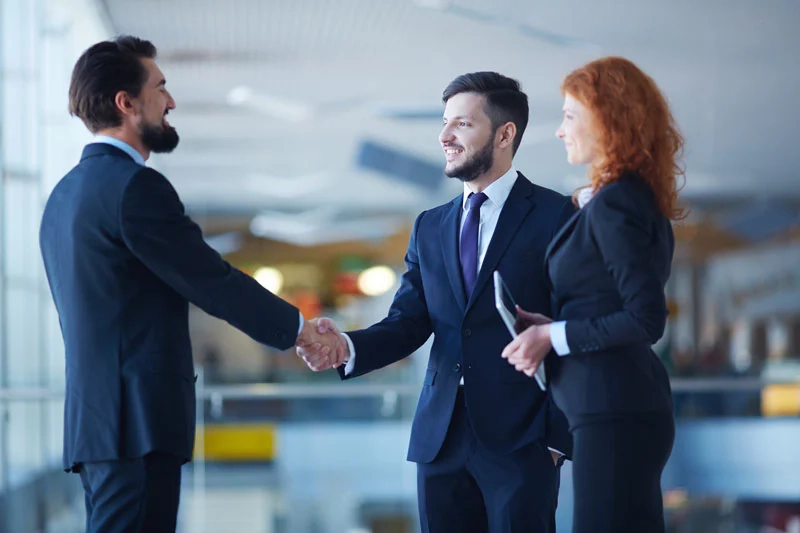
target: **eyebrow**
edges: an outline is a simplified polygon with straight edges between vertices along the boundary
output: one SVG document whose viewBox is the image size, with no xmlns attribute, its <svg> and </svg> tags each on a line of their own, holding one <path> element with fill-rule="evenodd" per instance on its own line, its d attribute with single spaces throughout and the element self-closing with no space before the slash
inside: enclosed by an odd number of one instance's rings
<svg viewBox="0 0 800 533">
<path fill-rule="evenodd" d="M 449 120 L 453 120 L 453 121 L 465 119 L 472 120 L 472 116 L 470 115 L 461 115 L 454 117 Z M 448 120 L 447 117 L 442 116 L 443 120 Z"/>
<path fill-rule="evenodd" d="M 164 86 L 166 83 L 166 82 L 165 78 L 162 78 L 156 85 L 156 87 Z"/>
</svg>

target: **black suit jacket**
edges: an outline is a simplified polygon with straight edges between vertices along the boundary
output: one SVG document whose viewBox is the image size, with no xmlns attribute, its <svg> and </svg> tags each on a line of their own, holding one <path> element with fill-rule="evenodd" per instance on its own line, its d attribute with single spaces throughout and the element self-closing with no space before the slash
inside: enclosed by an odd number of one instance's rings
<svg viewBox="0 0 800 533">
<path fill-rule="evenodd" d="M 188 302 L 227 321 L 260 342 L 285 350 L 294 344 L 300 323 L 297 309 L 262 288 L 253 278 L 232 267 L 204 242 L 199 227 L 185 215 L 182 203 L 166 178 L 153 169 L 137 165 L 126 153 L 106 143 L 88 144 L 78 165 L 57 184 L 46 203 L 40 231 L 40 244 L 47 275 L 64 338 L 66 361 L 66 384 L 64 446 L 64 466 L 68 469 L 79 463 L 138 457 L 157 450 L 190 460 L 194 438 L 195 404 L 194 377 L 188 326 Z"/>
<path fill-rule="evenodd" d="M 570 454 L 572 446 L 565 419 L 532 379 L 514 369 L 500 354 L 511 338 L 495 309 L 492 276 L 494 270 L 499 270 L 520 305 L 526 309 L 546 314 L 551 313 L 551 295 L 544 280 L 543 261 L 546 246 L 556 231 L 574 210 L 567 197 L 533 184 L 520 173 L 503 208 L 470 299 L 466 300 L 458 254 L 462 196 L 419 215 L 414 225 L 405 261 L 407 268 L 388 314 L 384 320 L 364 330 L 349 332 L 357 354 L 354 370 L 348 377 L 355 377 L 398 361 L 418 349 L 433 333 L 434 341 L 412 428 L 408 460 L 424 463 L 432 461 L 442 445 L 453 411 L 459 381 L 463 375 L 468 414 L 477 437 L 485 447 L 500 453 L 510 452 L 534 441 L 546 438 L 548 445 Z"/>
<path fill-rule="evenodd" d="M 548 248 L 546 270 L 556 299 L 557 319 L 566 321 L 566 335 L 571 354 L 563 357 L 552 357 L 551 384 L 554 398 L 573 426 L 587 418 L 646 412 L 671 412 L 672 406 L 668 375 L 651 347 L 664 333 L 667 315 L 664 287 L 669 276 L 674 247 L 674 240 L 670 221 L 659 212 L 652 190 L 637 174 L 629 174 L 603 188 L 565 224 Z"/>
</svg>

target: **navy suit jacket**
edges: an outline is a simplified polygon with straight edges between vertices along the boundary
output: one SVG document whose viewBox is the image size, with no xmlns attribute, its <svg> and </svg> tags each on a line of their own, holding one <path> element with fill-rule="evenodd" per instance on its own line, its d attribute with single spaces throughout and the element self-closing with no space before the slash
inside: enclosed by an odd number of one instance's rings
<svg viewBox="0 0 800 533">
<path fill-rule="evenodd" d="M 556 300 L 556 318 L 566 321 L 566 335 L 571 354 L 552 358 L 550 381 L 554 398 L 569 420 L 571 428 L 585 420 L 647 412 L 671 413 L 672 406 L 669 382 L 665 369 L 651 348 L 664 332 L 667 316 L 665 285 L 669 276 L 674 244 L 671 222 L 659 211 L 652 189 L 637 174 L 629 174 L 604 187 L 564 225 L 547 250 L 547 272 Z"/>
<path fill-rule="evenodd" d="M 347 378 L 358 376 L 400 360 L 418 349 L 433 333 L 434 340 L 412 428 L 408 457 L 410 461 L 426 463 L 434 459 L 443 443 L 450 421 L 460 380 L 463 376 L 468 413 L 477 438 L 488 449 L 501 453 L 508 453 L 536 440 L 546 439 L 549 446 L 571 455 L 571 442 L 564 417 L 531 378 L 513 368 L 500 354 L 512 339 L 495 308 L 492 271 L 499 270 L 518 303 L 524 309 L 550 315 L 551 295 L 544 278 L 543 259 L 547 244 L 558 228 L 575 211 L 568 197 L 535 185 L 519 174 L 501 213 L 470 298 L 465 297 L 458 252 L 462 196 L 419 215 L 414 224 L 405 261 L 407 268 L 388 314 L 384 320 L 364 330 L 349 332 L 357 355 L 353 371 Z"/>
<path fill-rule="evenodd" d="M 298 310 L 261 287 L 254 279 L 229 265 L 204 242 L 200 228 L 188 218 L 175 190 L 161 173 L 135 163 L 127 153 L 104 143 L 86 145 L 80 162 L 56 185 L 46 204 L 40 230 L 40 244 L 49 283 L 58 314 L 65 345 L 66 383 L 64 443 L 64 467 L 69 469 L 80 463 L 139 457 L 156 450 L 190 460 L 194 439 L 195 407 L 194 376 L 188 326 L 188 302 L 219 318 L 224 319 L 260 342 L 284 350 L 294 345 L 299 327 Z"/>
</svg>

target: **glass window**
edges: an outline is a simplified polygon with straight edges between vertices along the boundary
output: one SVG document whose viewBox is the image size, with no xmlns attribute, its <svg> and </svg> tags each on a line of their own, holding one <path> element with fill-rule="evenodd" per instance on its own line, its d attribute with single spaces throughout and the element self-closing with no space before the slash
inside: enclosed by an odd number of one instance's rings
<svg viewBox="0 0 800 533">
<path fill-rule="evenodd" d="M 41 321 L 39 310 L 40 304 L 37 291 L 33 291 L 28 287 L 15 287 L 9 284 L 6 289 L 6 315 L 7 357 L 6 368 L 8 369 L 7 382 L 8 387 L 36 387 L 41 385 L 41 344 L 39 332 Z"/>
<path fill-rule="evenodd" d="M 8 479 L 11 486 L 16 486 L 28 480 L 43 468 L 44 464 L 42 450 L 43 437 L 42 432 L 42 404 L 38 402 L 21 401 L 9 402 L 7 407 L 8 419 Z"/>
<path fill-rule="evenodd" d="M 30 179 L 11 179 L 5 178 L 5 201 L 3 226 L 5 230 L 5 266 L 6 278 L 9 283 L 33 282 L 38 277 L 41 262 L 38 243 L 38 230 L 41 210 L 38 194 L 38 183 Z"/>
</svg>

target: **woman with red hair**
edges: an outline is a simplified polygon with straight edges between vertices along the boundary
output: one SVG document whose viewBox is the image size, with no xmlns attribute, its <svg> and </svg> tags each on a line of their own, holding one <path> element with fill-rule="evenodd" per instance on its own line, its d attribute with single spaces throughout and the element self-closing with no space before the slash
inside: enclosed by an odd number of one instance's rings
<svg viewBox="0 0 800 533">
<path fill-rule="evenodd" d="M 546 253 L 546 270 L 556 302 L 556 320 L 518 310 L 528 326 L 502 353 L 516 369 L 532 376 L 550 350 L 556 350 L 547 378 L 555 401 L 567 417 L 574 440 L 573 473 L 575 494 L 574 533 L 664 532 L 660 477 L 673 446 L 675 424 L 668 375 L 651 347 L 663 334 L 668 314 L 664 290 L 675 249 L 671 221 L 686 216 L 677 203 L 683 141 L 666 101 L 654 81 L 629 60 L 609 56 L 589 63 L 566 76 L 561 88 L 564 98 L 563 121 L 556 134 L 565 143 L 569 163 L 588 166 L 589 185 L 579 190 L 573 199 L 580 208 L 555 236 Z"/>
</svg>

